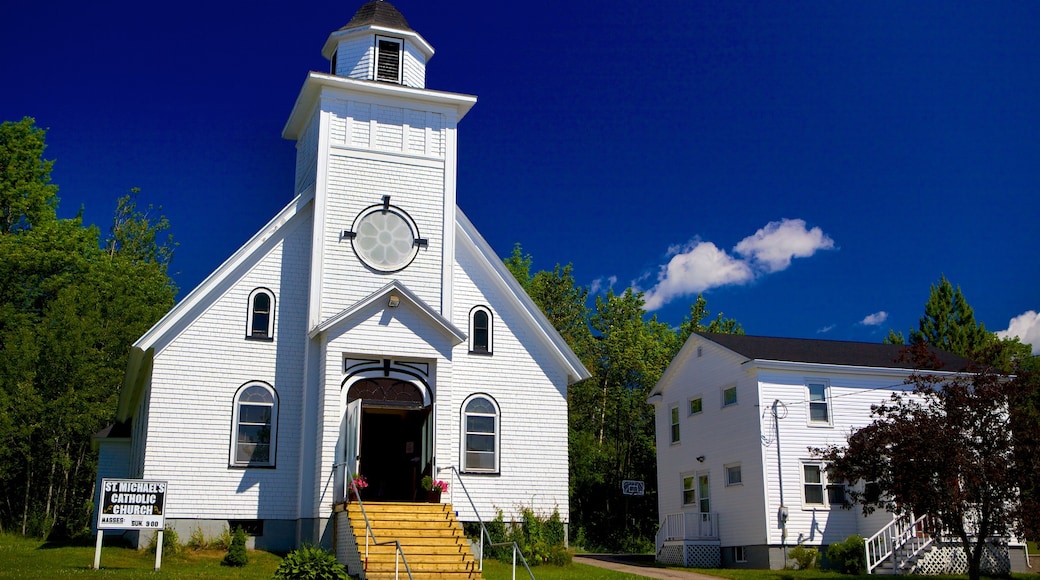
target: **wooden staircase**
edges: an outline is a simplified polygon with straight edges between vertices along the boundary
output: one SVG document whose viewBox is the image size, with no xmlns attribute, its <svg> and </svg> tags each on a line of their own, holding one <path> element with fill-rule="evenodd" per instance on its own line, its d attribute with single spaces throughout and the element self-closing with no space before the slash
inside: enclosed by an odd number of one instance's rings
<svg viewBox="0 0 1040 580">
<path fill-rule="evenodd" d="M 365 502 L 365 510 L 374 535 L 380 542 L 399 540 L 414 580 L 482 580 L 478 564 L 467 541 L 462 528 L 449 504 L 429 503 Z M 369 580 L 393 579 L 395 572 L 396 549 L 393 544 L 374 546 L 370 537 L 365 577 Z M 347 513 L 362 561 L 365 562 L 366 524 L 360 507 L 355 501 L 347 505 Z M 408 577 L 403 563 L 399 563 L 399 577 L 404 579 Z"/>
</svg>

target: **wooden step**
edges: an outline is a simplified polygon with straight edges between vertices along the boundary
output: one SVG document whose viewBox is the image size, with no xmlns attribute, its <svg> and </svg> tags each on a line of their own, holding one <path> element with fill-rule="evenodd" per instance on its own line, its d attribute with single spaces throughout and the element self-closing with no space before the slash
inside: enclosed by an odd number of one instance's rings
<svg viewBox="0 0 1040 580">
<path fill-rule="evenodd" d="M 366 577 L 372 580 L 394 577 L 395 566 L 404 575 L 404 562 L 398 557 L 395 545 L 369 545 L 366 552 L 366 537 L 372 542 L 364 516 L 367 515 L 372 535 L 381 542 L 397 540 L 415 580 L 482 580 L 478 564 L 451 506 L 447 504 L 434 504 L 387 502 L 364 503 L 364 515 L 356 501 L 346 505 L 346 511 L 362 560 L 366 562 Z"/>
</svg>

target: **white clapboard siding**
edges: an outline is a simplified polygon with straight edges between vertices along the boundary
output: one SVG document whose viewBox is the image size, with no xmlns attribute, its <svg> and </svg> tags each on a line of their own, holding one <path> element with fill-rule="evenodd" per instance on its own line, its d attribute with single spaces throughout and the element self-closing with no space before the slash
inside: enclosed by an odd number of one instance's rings
<svg viewBox="0 0 1040 580">
<path fill-rule="evenodd" d="M 738 538 L 752 537 L 764 543 L 764 483 L 762 479 L 762 444 L 758 424 L 762 410 L 758 404 L 757 385 L 740 367 L 741 358 L 709 342 L 694 336 L 672 364 L 661 403 L 657 405 L 656 418 L 657 426 L 659 506 L 661 516 L 682 511 L 699 511 L 699 506 L 682 506 L 682 476 L 708 471 L 710 481 L 710 511 L 719 513 L 722 545 L 746 545 L 751 542 L 738 542 Z M 680 419 L 680 443 L 671 443 L 670 407 L 678 404 Z M 726 486 L 725 466 L 740 463 L 743 483 L 736 486 Z M 722 389 L 733 385 L 737 387 L 737 404 L 723 408 Z M 701 396 L 703 412 L 689 415 L 689 400 Z M 697 356 L 697 346 L 701 347 L 701 356 Z M 705 457 L 703 462 L 696 461 L 699 456 Z"/>
<path fill-rule="evenodd" d="M 296 502 L 275 499 L 295 496 L 298 489 L 298 437 L 302 407 L 303 359 L 307 291 L 306 287 L 310 232 L 305 218 L 279 231 L 266 254 L 258 255 L 225 281 L 227 287 L 174 339 L 156 354 L 148 398 L 147 454 L 143 477 L 170 481 L 167 517 L 178 518 L 213 517 L 296 518 Z M 276 469 L 249 469 L 229 468 L 233 404 L 236 391 L 249 381 L 263 381 L 273 386 L 279 396 Z M 269 289 L 275 296 L 275 337 L 273 341 L 246 340 L 249 292 L 260 286 Z"/>
<path fill-rule="evenodd" d="M 446 426 L 449 436 L 438 441 L 439 463 L 461 466 L 462 449 L 461 426 L 462 403 L 473 393 L 484 393 L 494 398 L 500 409 L 500 473 L 496 475 L 464 475 L 465 485 L 474 497 L 481 519 L 492 519 L 499 508 L 509 517 L 520 507 L 529 507 L 548 516 L 557 508 L 563 520 L 569 520 L 567 491 L 568 487 L 566 378 L 551 361 L 551 354 L 530 334 L 533 330 L 527 315 L 520 306 L 499 290 L 468 245 L 460 244 L 455 272 L 453 323 L 469 332 L 469 312 L 473 306 L 487 306 L 492 312 L 492 355 L 469 354 L 468 341 L 455 347 L 453 368 L 455 384 L 452 390 L 451 424 Z M 476 517 L 461 491 L 457 489 L 452 501 L 462 520 L 472 520 Z"/>
<path fill-rule="evenodd" d="M 819 460 L 808 449 L 843 444 L 851 430 L 868 425 L 872 419 L 870 414 L 871 406 L 887 401 L 893 390 L 910 390 L 903 382 L 907 373 L 882 371 L 872 372 L 825 371 L 821 369 L 800 371 L 758 370 L 763 407 L 769 405 L 777 398 L 785 404 L 787 416 L 779 421 L 785 503 L 789 506 L 788 542 L 818 545 L 841 541 L 853 534 L 870 536 L 878 522 L 864 517 L 859 509 L 844 509 L 838 506 L 805 505 L 802 484 L 802 464 Z M 811 380 L 829 383 L 831 424 L 825 425 L 809 422 L 806 383 Z M 779 506 L 779 480 L 775 447 L 771 447 L 771 453 L 766 456 L 766 476 L 770 492 L 768 512 L 775 513 Z M 771 529 L 771 542 L 780 543 L 780 529 L 775 525 Z M 768 431 L 774 430 L 771 419 L 763 427 Z"/>
</svg>

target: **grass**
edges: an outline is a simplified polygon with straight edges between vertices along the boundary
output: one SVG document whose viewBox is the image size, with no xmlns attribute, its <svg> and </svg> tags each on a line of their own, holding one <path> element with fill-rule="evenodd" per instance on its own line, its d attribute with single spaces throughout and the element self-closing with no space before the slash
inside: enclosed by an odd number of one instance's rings
<svg viewBox="0 0 1040 580">
<path fill-rule="evenodd" d="M 545 565 L 536 566 L 531 569 L 538 580 L 625 580 L 644 579 L 644 576 L 632 575 L 587 565 L 575 563 L 565 567 Z M 484 580 L 512 580 L 512 565 L 493 560 L 484 560 L 483 574 Z M 527 580 L 531 579 L 522 565 L 518 564 L 516 575 L 517 580 Z"/>
<path fill-rule="evenodd" d="M 218 550 L 194 551 L 185 548 L 177 555 L 164 554 L 159 572 L 153 571 L 155 558 L 152 552 L 106 546 L 101 551 L 101 570 L 91 570 L 94 558 L 94 546 L 49 544 L 40 540 L 13 535 L 0 535 L 0 578 L 62 578 L 66 577 L 170 579 L 195 578 L 270 579 L 281 560 L 280 556 L 262 551 L 249 551 L 249 564 L 242 568 L 231 568 L 220 565 L 226 552 Z"/>
</svg>

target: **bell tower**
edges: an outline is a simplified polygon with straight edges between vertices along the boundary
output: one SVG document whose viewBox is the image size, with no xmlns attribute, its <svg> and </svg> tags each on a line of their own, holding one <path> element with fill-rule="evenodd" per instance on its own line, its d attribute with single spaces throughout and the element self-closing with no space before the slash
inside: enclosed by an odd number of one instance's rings
<svg viewBox="0 0 1040 580">
<path fill-rule="evenodd" d="M 331 63 L 331 72 L 309 72 L 282 136 L 297 141 L 296 192 L 306 204 L 313 195 L 314 222 L 312 237 L 308 328 L 314 328 L 396 280 L 443 316 L 450 314 L 452 301 L 456 212 L 456 126 L 477 100 L 473 96 L 426 89 L 426 64 L 435 51 L 390 2 L 373 0 L 362 5 L 346 25 L 330 34 L 321 52 Z"/>
<path fill-rule="evenodd" d="M 420 89 L 425 88 L 425 71 L 427 61 L 433 56 L 434 50 L 420 35 L 411 28 L 402 14 L 388 2 L 381 0 L 373 0 L 363 5 L 345 26 L 331 34 L 325 44 L 322 53 L 331 63 L 331 71 L 334 75 L 362 80 L 370 80 L 397 84 Z"/>
</svg>

